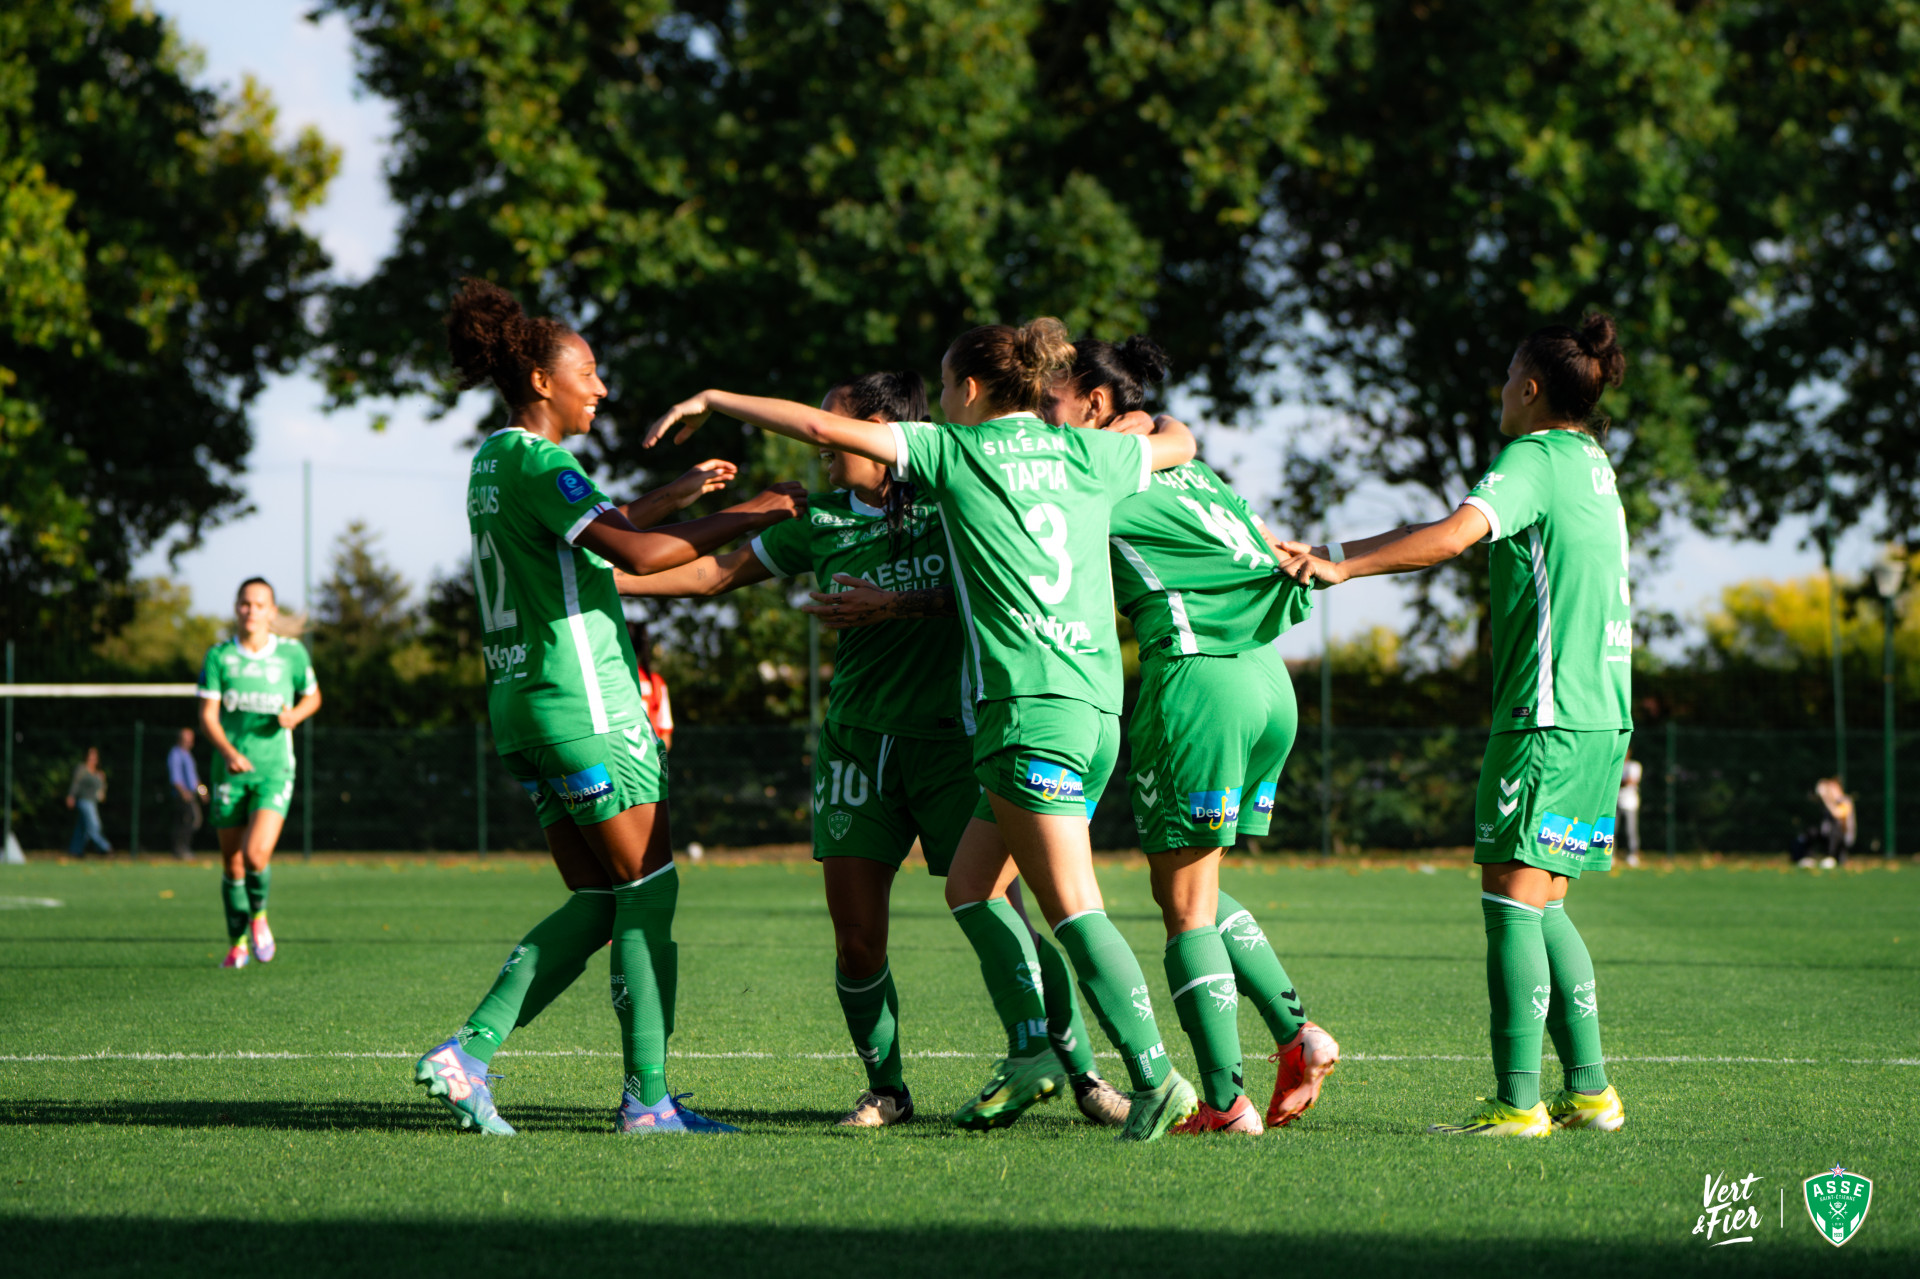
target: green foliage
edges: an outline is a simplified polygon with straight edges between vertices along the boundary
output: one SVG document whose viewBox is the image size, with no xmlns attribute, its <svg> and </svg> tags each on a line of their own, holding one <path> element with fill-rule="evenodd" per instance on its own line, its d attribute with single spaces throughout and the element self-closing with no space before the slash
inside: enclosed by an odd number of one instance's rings
<svg viewBox="0 0 1920 1279">
<path fill-rule="evenodd" d="M 123 0 L 28 1 L 0 11 L 0 347 L 0 621 L 9 631 L 52 630 L 81 637 L 138 555 L 173 529 L 190 546 L 209 522 L 241 508 L 244 494 L 235 481 L 252 443 L 245 410 L 269 373 L 285 371 L 310 343 L 305 311 L 326 258 L 293 217 L 320 197 L 339 157 L 311 130 L 286 145 L 276 141 L 271 99 L 251 81 L 228 100 L 191 83 L 197 69 L 164 20 Z"/>
<path fill-rule="evenodd" d="M 218 641 L 226 624 L 222 619 L 194 613 L 191 589 L 164 577 L 133 580 L 126 589 L 133 599 L 129 622 L 95 646 L 96 654 L 129 675 L 158 681 L 196 679 L 207 651 Z"/>
</svg>

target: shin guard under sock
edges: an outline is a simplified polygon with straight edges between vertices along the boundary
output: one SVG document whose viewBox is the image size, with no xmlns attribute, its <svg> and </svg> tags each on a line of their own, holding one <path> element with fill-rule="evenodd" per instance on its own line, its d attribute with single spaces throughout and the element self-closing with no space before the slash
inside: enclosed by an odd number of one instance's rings
<svg viewBox="0 0 1920 1279">
<path fill-rule="evenodd" d="M 1297 1035 L 1307 1020 L 1294 986 L 1258 922 L 1245 907 L 1222 890 L 1219 894 L 1216 929 L 1225 944 L 1240 993 L 1249 999 L 1266 1024 L 1277 1045 L 1287 1044 Z"/>
<path fill-rule="evenodd" d="M 1584 1092 L 1598 1092 L 1608 1087 L 1600 1036 L 1595 975 L 1588 948 L 1564 909 L 1564 900 L 1549 902 L 1541 924 L 1552 989 L 1551 1005 L 1545 1026 L 1563 1066 L 1566 1088 Z"/>
<path fill-rule="evenodd" d="M 610 984 L 613 1005 L 621 1027 L 624 1075 L 623 1088 L 645 1106 L 655 1105 L 666 1096 L 665 1061 L 670 1011 L 671 983 L 662 981 L 665 957 L 672 953 L 671 928 L 677 902 L 678 882 L 676 867 L 669 865 L 639 880 L 616 887 Z"/>
<path fill-rule="evenodd" d="M 513 1030 L 528 1023 L 582 972 L 587 960 L 608 941 L 614 912 L 614 901 L 610 890 L 576 891 L 554 912 L 534 926 L 510 954 L 486 995 L 456 1034 L 466 1052 L 484 1063 L 489 1062 Z"/>
<path fill-rule="evenodd" d="M 1179 934 L 1167 941 L 1164 964 L 1177 1016 L 1194 1049 L 1201 1077 L 1200 1081 L 1206 1102 L 1216 1110 L 1227 1111 L 1244 1092 L 1238 1022 L 1238 995 L 1231 963 L 1217 927 L 1209 926 Z"/>
<path fill-rule="evenodd" d="M 245 872 L 244 885 L 251 913 L 257 915 L 266 912 L 271 879 L 271 867 L 266 865 L 257 871 L 249 870 Z"/>
<path fill-rule="evenodd" d="M 1483 892 L 1481 901 L 1487 936 L 1487 974 L 1491 1013 L 1491 1048 L 1499 1101 L 1515 1108 L 1530 1109 L 1538 1103 L 1543 1029 L 1551 1001 L 1549 967 L 1541 929 L 1543 911 L 1505 897 Z"/>
<path fill-rule="evenodd" d="M 222 879 L 222 899 L 230 944 L 237 944 L 247 937 L 250 918 L 249 901 L 244 880 Z"/>
<path fill-rule="evenodd" d="M 1054 1051 L 1071 1077 L 1078 1078 L 1095 1072 L 1093 1049 L 1082 1015 L 1071 970 L 1063 954 L 1052 943 L 1042 939 L 1034 942 L 1043 979 L 1043 994 L 1049 1035 Z"/>
<path fill-rule="evenodd" d="M 1134 1091 L 1157 1089 L 1172 1070 L 1154 1017 L 1144 974 L 1137 959 L 1103 911 L 1091 910 L 1067 918 L 1053 929 L 1079 979 L 1080 989 L 1111 1042 L 1120 1050 Z"/>
<path fill-rule="evenodd" d="M 836 991 L 853 1045 L 865 1068 L 870 1089 L 904 1090 L 897 1021 L 898 999 L 888 963 L 878 974 L 856 979 L 835 968 Z"/>
<path fill-rule="evenodd" d="M 955 906 L 952 913 L 979 958 L 982 975 L 996 1012 L 1007 1033 L 1009 1057 L 1031 1056 L 1048 1033 L 1043 991 L 1044 981 L 1031 933 L 1005 897 Z"/>
</svg>

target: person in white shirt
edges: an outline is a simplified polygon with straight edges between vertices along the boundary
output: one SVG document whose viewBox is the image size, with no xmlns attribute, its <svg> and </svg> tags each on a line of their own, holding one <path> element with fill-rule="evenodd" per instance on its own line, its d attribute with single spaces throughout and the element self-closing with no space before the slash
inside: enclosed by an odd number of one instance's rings
<svg viewBox="0 0 1920 1279">
<path fill-rule="evenodd" d="M 1630 753 L 1624 763 L 1616 804 L 1616 817 L 1617 835 L 1624 838 L 1627 851 L 1626 863 L 1629 867 L 1640 866 L 1640 838 L 1638 820 L 1641 803 L 1640 782 L 1643 775 L 1643 766 Z"/>
</svg>

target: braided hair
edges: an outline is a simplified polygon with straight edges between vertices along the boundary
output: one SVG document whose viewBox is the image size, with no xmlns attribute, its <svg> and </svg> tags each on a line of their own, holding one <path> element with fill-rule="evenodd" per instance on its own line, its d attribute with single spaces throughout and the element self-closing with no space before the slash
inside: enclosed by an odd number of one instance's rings
<svg viewBox="0 0 1920 1279">
<path fill-rule="evenodd" d="M 828 394 L 838 396 L 844 415 L 866 419 L 880 417 L 889 422 L 917 422 L 926 420 L 928 405 L 925 380 L 919 373 L 911 371 L 870 372 L 836 384 Z M 889 555 L 898 555 L 903 548 L 906 528 L 906 513 L 914 501 L 915 487 L 910 483 L 895 481 L 890 468 L 884 474 L 882 507 L 889 540 Z"/>
</svg>

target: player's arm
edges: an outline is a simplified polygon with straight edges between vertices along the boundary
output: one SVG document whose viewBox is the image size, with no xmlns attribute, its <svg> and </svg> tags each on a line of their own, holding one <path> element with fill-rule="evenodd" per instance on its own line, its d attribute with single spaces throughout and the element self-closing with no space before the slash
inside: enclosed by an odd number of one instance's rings
<svg viewBox="0 0 1920 1279">
<path fill-rule="evenodd" d="M 890 591 L 850 574 L 838 573 L 832 579 L 844 588 L 834 592 L 810 592 L 811 602 L 800 606 L 801 610 L 820 618 L 822 625 L 834 630 L 844 630 L 891 620 L 913 620 L 956 616 L 957 612 L 951 587 L 938 587 L 898 592 Z"/>
<path fill-rule="evenodd" d="M 738 469 L 735 463 L 719 459 L 709 459 L 686 472 L 672 482 L 618 507 L 635 527 L 645 529 L 682 510 L 701 497 L 725 487 L 736 478 Z"/>
<path fill-rule="evenodd" d="M 639 576 L 615 569 L 615 588 L 623 596 L 669 598 L 688 598 L 709 597 L 769 579 L 773 576 L 749 545 L 718 555 L 707 555 L 665 571 Z"/>
<path fill-rule="evenodd" d="M 1405 525 L 1387 532 L 1361 539 L 1340 543 L 1343 557 L 1357 557 L 1387 545 L 1431 525 L 1427 523 Z M 1311 545 L 1301 542 L 1276 540 L 1263 522 L 1258 526 L 1264 538 L 1282 559 L 1305 552 L 1321 559 L 1329 559 L 1329 547 L 1325 545 Z"/>
<path fill-rule="evenodd" d="M 210 693 L 202 689 L 200 696 L 200 722 L 203 733 L 217 753 L 223 757 L 230 773 L 243 773 L 253 771 L 249 760 L 234 747 L 224 731 L 219 718 L 220 700 L 217 692 Z"/>
<path fill-rule="evenodd" d="M 1182 465 L 1197 456 L 1197 444 L 1189 429 L 1184 424 L 1168 415 L 1150 416 L 1143 411 L 1135 410 L 1119 416 L 1103 428 L 1109 432 L 1147 437 L 1152 455 L 1151 470 L 1159 471 Z"/>
<path fill-rule="evenodd" d="M 716 411 L 775 434 L 782 435 L 816 447 L 842 450 L 893 467 L 898 463 L 895 435 L 891 425 L 839 416 L 798 402 L 709 390 L 673 406 L 649 427 L 642 440 L 643 447 L 654 447 L 676 424 L 679 428 L 672 442 L 681 444 Z"/>
<path fill-rule="evenodd" d="M 710 517 L 673 524 L 666 530 L 639 531 L 618 509 L 608 509 L 581 532 L 574 543 L 599 555 L 615 568 L 640 577 L 683 565 L 732 541 L 797 515 L 805 506 L 804 486 L 782 481 L 753 498 Z"/>
<path fill-rule="evenodd" d="M 282 727 L 289 729 L 296 727 L 317 712 L 321 705 L 322 698 L 318 688 L 313 688 L 301 696 L 292 707 L 279 713 L 278 721 Z"/>
<path fill-rule="evenodd" d="M 1288 555 L 1280 564 L 1280 570 L 1306 585 L 1316 580 L 1331 586 L 1352 578 L 1421 570 L 1455 557 L 1491 533 L 1491 523 L 1477 506 L 1464 504 L 1448 517 L 1403 537 L 1394 538 L 1359 555 L 1349 557 L 1337 564 L 1303 550 Z"/>
</svg>

